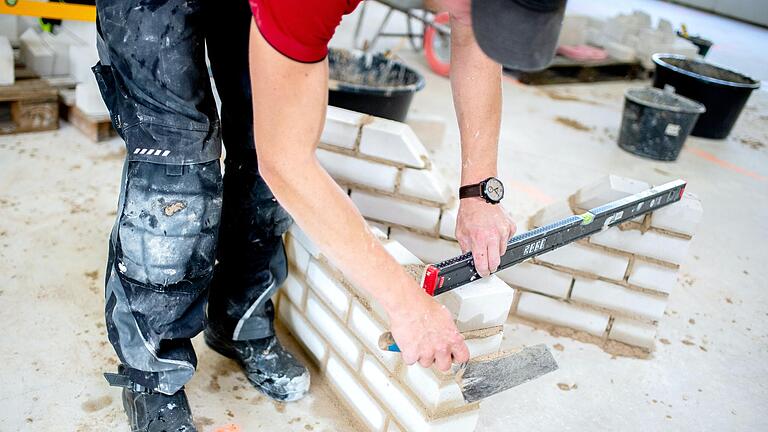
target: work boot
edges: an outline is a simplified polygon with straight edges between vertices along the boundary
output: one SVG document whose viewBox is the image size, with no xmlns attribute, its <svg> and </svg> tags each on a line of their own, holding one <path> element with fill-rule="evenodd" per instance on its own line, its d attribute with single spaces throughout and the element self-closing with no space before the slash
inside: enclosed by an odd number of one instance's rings
<svg viewBox="0 0 768 432">
<path fill-rule="evenodd" d="M 229 338 L 222 337 L 209 327 L 204 334 L 206 344 L 215 351 L 238 362 L 242 367 L 248 379 L 254 386 L 273 399 L 282 402 L 287 402 L 299 400 L 308 392 L 310 385 L 310 377 L 308 369 L 282 346 L 276 336 L 245 341 L 234 341 Z"/>
</svg>

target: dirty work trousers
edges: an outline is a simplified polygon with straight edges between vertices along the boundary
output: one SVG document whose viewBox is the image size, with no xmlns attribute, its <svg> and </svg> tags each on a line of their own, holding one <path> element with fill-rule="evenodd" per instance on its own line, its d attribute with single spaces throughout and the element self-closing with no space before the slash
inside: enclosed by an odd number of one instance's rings
<svg viewBox="0 0 768 432">
<path fill-rule="evenodd" d="M 116 222 L 111 234 L 106 275 L 106 320 L 109 339 L 133 383 L 167 394 L 175 393 L 192 377 L 197 361 L 190 340 L 208 325 L 211 330 L 239 341 L 273 336 L 273 308 L 270 298 L 288 273 L 281 236 L 292 222 L 258 173 L 252 130 L 252 110 L 248 63 L 248 44 L 251 14 L 247 0 L 165 0 L 97 0 L 99 62 L 93 69 L 114 125 L 127 148 Z M 206 45 L 216 87 L 222 103 L 219 119 L 205 60 Z M 223 177 L 219 161 L 222 139 L 227 151 Z"/>
</svg>

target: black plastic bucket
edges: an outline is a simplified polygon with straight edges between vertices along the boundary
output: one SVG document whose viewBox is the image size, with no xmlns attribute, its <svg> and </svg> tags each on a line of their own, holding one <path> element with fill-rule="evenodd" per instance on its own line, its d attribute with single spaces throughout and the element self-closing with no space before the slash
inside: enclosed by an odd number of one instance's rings
<svg viewBox="0 0 768 432">
<path fill-rule="evenodd" d="M 637 155 L 657 160 L 668 161 L 676 160 L 686 139 L 700 114 L 706 111 L 702 104 L 687 98 L 651 87 L 628 89 L 625 93 L 625 101 L 618 143 L 622 149 Z"/>
<path fill-rule="evenodd" d="M 413 69 L 400 62 L 386 58 L 383 54 L 373 54 L 330 48 L 329 53 L 329 105 L 403 122 L 406 118 L 414 93 L 422 89 L 425 84 L 423 76 Z"/>
<path fill-rule="evenodd" d="M 695 136 L 720 139 L 727 137 L 739 116 L 752 91 L 760 87 L 760 82 L 742 74 L 699 60 L 672 54 L 654 54 L 652 58 L 656 66 L 653 84 L 656 88 L 673 87 L 676 93 L 702 103 L 706 108 L 706 113 L 700 116 L 691 134 Z"/>
</svg>

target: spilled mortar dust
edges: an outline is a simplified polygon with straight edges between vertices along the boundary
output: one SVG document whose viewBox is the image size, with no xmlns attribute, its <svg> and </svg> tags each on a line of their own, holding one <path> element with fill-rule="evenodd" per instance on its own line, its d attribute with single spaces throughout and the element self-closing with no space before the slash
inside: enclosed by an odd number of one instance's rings
<svg viewBox="0 0 768 432">
<path fill-rule="evenodd" d="M 421 284 L 424 271 L 427 265 L 419 264 L 408 264 L 403 266 L 404 270 L 418 283 Z"/>
<path fill-rule="evenodd" d="M 558 116 L 554 120 L 561 124 L 562 124 L 570 128 L 581 131 L 591 131 L 592 128 L 581 123 L 576 120 L 570 118 Z"/>
</svg>

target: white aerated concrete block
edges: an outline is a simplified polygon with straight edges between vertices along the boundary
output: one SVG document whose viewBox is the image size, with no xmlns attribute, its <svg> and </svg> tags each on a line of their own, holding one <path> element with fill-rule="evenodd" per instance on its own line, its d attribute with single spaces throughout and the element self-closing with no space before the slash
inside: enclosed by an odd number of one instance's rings
<svg viewBox="0 0 768 432">
<path fill-rule="evenodd" d="M 304 282 L 298 279 L 293 275 L 289 273 L 285 281 L 281 287 L 281 291 L 299 310 L 303 310 L 304 306 L 307 289 Z"/>
<path fill-rule="evenodd" d="M 643 288 L 657 291 L 665 293 L 671 293 L 672 289 L 676 286 L 677 280 L 677 270 L 672 269 L 643 261 L 639 260 L 635 260 L 628 281 L 631 284 Z"/>
<path fill-rule="evenodd" d="M 613 255 L 609 253 L 575 243 L 572 243 L 541 255 L 536 258 L 539 261 L 586 272 L 616 280 L 622 280 L 626 271 L 629 261 L 628 257 Z"/>
<path fill-rule="evenodd" d="M 400 264 L 404 266 L 407 265 L 420 265 L 424 263 L 418 258 L 405 247 L 398 242 L 393 240 L 389 240 L 384 243 L 384 247 L 387 252 Z"/>
<path fill-rule="evenodd" d="M 438 375 L 430 368 L 424 368 L 417 363 L 413 365 L 404 367 L 403 371 L 402 382 L 415 393 L 422 403 L 430 412 L 434 412 L 439 409 L 449 409 L 458 407 L 464 405 L 463 395 L 460 388 L 456 382 L 452 380 L 446 380 Z"/>
<path fill-rule="evenodd" d="M 52 72 L 53 75 L 70 75 L 69 60 L 69 47 L 72 45 L 77 45 L 81 42 L 74 39 L 66 33 L 54 34 L 48 32 L 44 32 L 40 34 L 42 41 L 54 52 L 54 58 Z"/>
<path fill-rule="evenodd" d="M 378 339 L 387 329 L 376 319 L 370 316 L 370 312 L 354 300 L 350 313 L 349 322 L 349 330 L 354 333 L 368 351 L 374 354 L 377 359 L 390 371 L 394 371 L 400 359 L 400 354 L 382 350 L 378 346 Z"/>
<path fill-rule="evenodd" d="M 309 265 L 307 275 L 307 280 L 312 288 L 325 302 L 341 320 L 345 319 L 350 303 L 350 296 L 345 287 L 325 268 L 313 260 Z"/>
<path fill-rule="evenodd" d="M 366 424 L 373 431 L 379 431 L 383 430 L 386 419 L 386 413 L 370 395 L 366 389 L 358 382 L 356 377 L 335 355 L 331 354 L 328 359 L 326 367 L 326 373 L 331 383 L 336 390 L 348 404 Z"/>
<path fill-rule="evenodd" d="M 399 189 L 399 193 L 410 196 L 436 202 L 443 204 L 447 203 L 451 198 L 451 194 L 448 185 L 442 177 L 434 170 L 404 168 L 402 172 Z"/>
<path fill-rule="evenodd" d="M 682 199 L 678 202 L 654 211 L 651 220 L 651 226 L 658 228 L 692 236 L 696 230 L 703 217 L 703 209 L 700 200 L 694 194 L 685 193 Z"/>
<path fill-rule="evenodd" d="M 540 295 L 531 293 L 523 292 L 520 296 L 516 312 L 519 316 L 536 321 L 548 322 L 560 326 L 568 327 L 579 330 L 602 338 L 609 321 L 609 314 L 581 307 Z"/>
<path fill-rule="evenodd" d="M 570 274 L 565 273 L 540 265 L 533 264 L 529 262 L 524 262 L 498 272 L 496 275 L 505 282 L 513 286 L 551 296 L 567 299 L 573 278 Z"/>
<path fill-rule="evenodd" d="M 614 228 L 606 230 L 591 236 L 589 242 L 595 244 L 600 245 L 648 257 L 675 264 L 681 264 L 686 258 L 690 242 L 690 240 L 669 236 L 653 231 L 648 231 L 644 233 L 638 230 L 628 230 L 622 231 Z"/>
<path fill-rule="evenodd" d="M 336 351 L 346 360 L 351 367 L 356 368 L 362 353 L 361 347 L 357 341 L 347 330 L 343 325 L 322 303 L 315 295 L 309 292 L 307 296 L 306 313 L 306 317 L 314 326 L 332 345 Z"/>
<path fill-rule="evenodd" d="M 29 27 L 20 37 L 20 48 L 21 56 L 27 68 L 31 69 L 40 76 L 48 76 L 52 74 L 54 61 L 54 53 L 42 40 L 39 34 L 33 29 Z"/>
<path fill-rule="evenodd" d="M 394 421 L 390 421 L 389 425 L 387 429 L 387 432 L 403 432 L 403 431 Z"/>
<path fill-rule="evenodd" d="M 435 298 L 441 303 L 452 313 L 459 331 L 469 331 L 502 325 L 506 321 L 515 291 L 495 275 L 477 280 Z"/>
<path fill-rule="evenodd" d="M 69 66 L 70 74 L 77 83 L 88 81 L 93 74 L 91 68 L 99 61 L 95 40 L 83 45 L 74 44 L 69 46 Z"/>
<path fill-rule="evenodd" d="M 13 50 L 9 41 L 5 36 L 0 36 L 0 85 L 10 85 L 14 83 L 15 79 L 15 66 Z"/>
<path fill-rule="evenodd" d="M 466 339 L 465 341 L 469 351 L 470 358 L 478 357 L 498 352 L 500 348 L 504 333 L 500 332 L 494 335 L 482 338 L 476 338 Z"/>
<path fill-rule="evenodd" d="M 648 349 L 654 348 L 654 339 L 657 331 L 657 327 L 653 325 L 623 318 L 615 318 L 611 330 L 609 334 L 609 338 L 615 340 L 626 343 L 630 345 L 642 347 Z"/>
<path fill-rule="evenodd" d="M 424 168 L 428 159 L 427 151 L 410 127 L 406 124 L 382 118 L 374 118 L 371 122 L 363 126 L 360 145 L 360 153 L 396 163 L 415 168 Z"/>
<path fill-rule="evenodd" d="M 298 225 L 294 223 L 289 229 L 289 233 L 293 236 L 296 241 L 298 241 L 311 256 L 316 258 L 320 256 L 321 254 L 320 250 L 308 236 L 301 229 Z"/>
<path fill-rule="evenodd" d="M 457 242 L 445 240 L 433 237 L 429 237 L 396 227 L 392 227 L 390 231 L 390 239 L 398 241 L 421 260 L 426 263 L 436 263 L 461 254 L 461 250 Z"/>
<path fill-rule="evenodd" d="M 19 42 L 18 33 L 18 20 L 17 16 L 13 15 L 6 15 L 0 14 L 0 37 L 5 37 L 11 44 L 15 44 Z"/>
<path fill-rule="evenodd" d="M 636 56 L 636 51 L 631 47 L 614 41 L 610 41 L 605 43 L 604 48 L 607 54 L 612 58 L 621 61 L 629 62 L 634 60 Z"/>
<path fill-rule="evenodd" d="M 299 271 L 301 275 L 306 275 L 311 257 L 308 251 L 304 247 L 296 238 L 294 235 L 289 232 L 285 235 L 284 239 L 286 254 L 290 263 L 294 266 L 295 269 Z"/>
<path fill-rule="evenodd" d="M 572 300 L 608 309 L 633 316 L 637 316 L 651 320 L 659 320 L 663 315 L 668 300 L 664 297 L 656 296 L 634 290 L 618 285 L 598 280 L 587 280 L 576 278 L 571 295 Z"/>
<path fill-rule="evenodd" d="M 441 217 L 439 231 L 439 235 L 442 237 L 456 240 L 456 227 L 458 211 L 458 207 L 454 207 L 449 209 L 444 210 Z"/>
<path fill-rule="evenodd" d="M 317 148 L 316 155 L 320 163 L 334 179 L 342 183 L 362 185 L 389 192 L 393 192 L 395 188 L 395 184 L 398 171 L 396 167 L 382 164 Z"/>
<path fill-rule="evenodd" d="M 641 181 L 625 178 L 614 175 L 610 175 L 580 189 L 573 196 L 573 200 L 577 207 L 588 210 L 618 199 L 643 191 L 650 188 L 649 184 Z"/>
<path fill-rule="evenodd" d="M 328 105 L 327 109 L 325 125 L 320 140 L 323 143 L 348 149 L 354 149 L 358 136 L 360 125 L 365 115 L 360 113 Z"/>
<path fill-rule="evenodd" d="M 567 217 L 573 216 L 573 212 L 566 201 L 558 201 L 543 208 L 536 212 L 529 220 L 529 226 L 534 227 L 538 227 L 556 222 Z"/>
<path fill-rule="evenodd" d="M 431 207 L 424 205 L 405 201 L 390 197 L 370 193 L 357 190 L 353 190 L 350 196 L 353 201 L 363 216 L 380 221 L 388 222 L 429 232 L 436 232 L 441 209 L 435 207 Z"/>
<path fill-rule="evenodd" d="M 88 81 L 77 84 L 75 90 L 75 104 L 80 111 L 89 116 L 108 116 L 109 112 L 104 102 L 94 76 Z"/>
<path fill-rule="evenodd" d="M 293 333 L 299 341 L 307 350 L 314 359 L 317 364 L 321 364 L 326 355 L 327 349 L 326 343 L 318 333 L 310 326 L 306 320 L 290 301 L 287 297 L 282 296 L 279 304 L 278 313 L 281 320 Z"/>
</svg>

